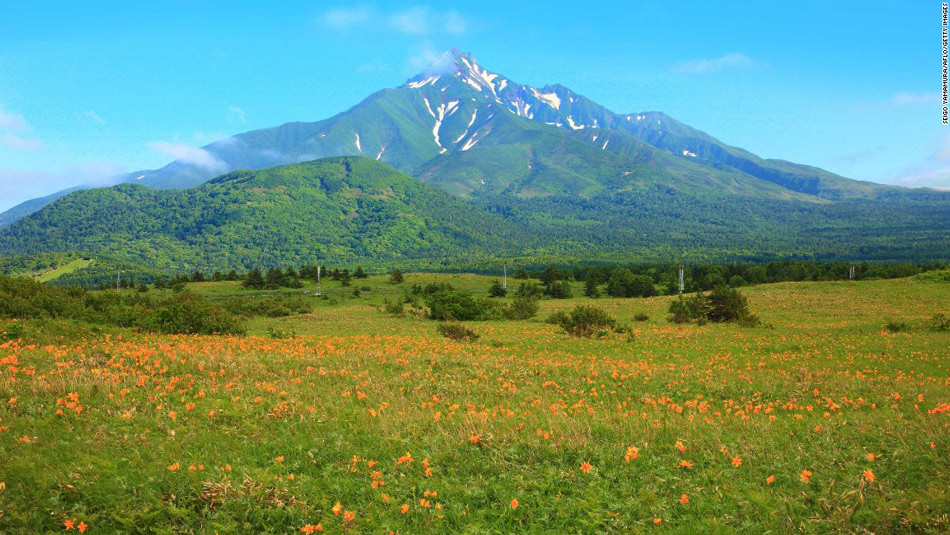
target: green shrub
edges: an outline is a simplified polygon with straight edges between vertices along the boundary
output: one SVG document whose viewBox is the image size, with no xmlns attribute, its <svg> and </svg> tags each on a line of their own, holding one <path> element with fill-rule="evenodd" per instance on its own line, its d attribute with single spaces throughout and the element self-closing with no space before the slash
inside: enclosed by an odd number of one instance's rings
<svg viewBox="0 0 950 535">
<path fill-rule="evenodd" d="M 892 332 L 903 332 L 908 331 L 912 328 L 908 323 L 900 321 L 890 320 L 885 323 L 884 327 L 887 331 Z"/>
<path fill-rule="evenodd" d="M 507 289 L 496 279 L 492 283 L 489 289 L 489 295 L 492 297 L 505 297 L 507 293 Z"/>
<path fill-rule="evenodd" d="M 297 334 L 292 330 L 285 330 L 281 328 L 277 327 L 272 327 L 268 329 L 268 334 L 271 338 L 276 339 L 287 339 L 294 338 Z"/>
<path fill-rule="evenodd" d="M 937 313 L 932 316 L 928 323 L 928 326 L 931 330 L 939 332 L 946 332 L 950 331 L 950 317 L 947 316 L 941 313 Z"/>
<path fill-rule="evenodd" d="M 555 313 L 548 319 L 548 323 L 555 323 L 559 325 L 568 333 L 575 336 L 590 337 L 605 334 L 609 329 L 619 333 L 623 331 L 614 318 L 610 317 L 605 310 L 591 305 L 578 305 L 569 313 Z"/>
<path fill-rule="evenodd" d="M 158 307 L 152 310 L 146 321 L 148 326 L 155 330 L 166 333 L 197 334 L 240 334 L 244 332 L 237 318 L 229 313 L 223 308 L 209 304 L 204 300 L 188 292 L 182 292 L 160 303 Z"/>
<path fill-rule="evenodd" d="M 400 300 L 389 301 L 391 300 L 385 298 L 383 307 L 385 313 L 391 314 L 397 316 L 401 316 L 405 314 L 404 302 Z"/>
<path fill-rule="evenodd" d="M 760 324 L 760 319 L 749 311 L 747 299 L 736 289 L 721 285 L 716 287 L 707 295 L 699 293 L 689 298 L 679 296 L 677 300 L 671 302 L 669 309 L 670 316 L 669 320 L 674 323 L 685 323 L 694 321 L 701 325 L 709 321 L 718 322 L 736 322 L 744 326 L 756 326 Z"/>
<path fill-rule="evenodd" d="M 638 322 L 644 322 L 649 320 L 649 315 L 648 315 L 644 313 L 636 313 L 638 314 L 634 315 L 633 319 Z"/>
<path fill-rule="evenodd" d="M 505 309 L 503 314 L 506 319 L 515 320 L 525 320 L 536 316 L 539 306 L 536 299 L 528 297 L 516 297 Z"/>
<path fill-rule="evenodd" d="M 445 337 L 456 341 L 467 340 L 475 340 L 479 338 L 479 335 L 472 330 L 457 322 L 442 322 L 437 326 L 438 331 Z"/>
<path fill-rule="evenodd" d="M 707 318 L 708 305 L 702 293 L 685 299 L 682 295 L 670 303 L 669 312 L 671 315 L 669 319 L 671 322 L 680 324 L 692 321 L 705 321 Z"/>
<path fill-rule="evenodd" d="M 429 310 L 429 318 L 446 321 L 472 321 L 496 319 L 501 315 L 498 306 L 487 298 L 479 299 L 469 292 L 461 290 L 450 290 L 446 291 L 439 291 L 425 297 L 425 303 Z"/>
</svg>

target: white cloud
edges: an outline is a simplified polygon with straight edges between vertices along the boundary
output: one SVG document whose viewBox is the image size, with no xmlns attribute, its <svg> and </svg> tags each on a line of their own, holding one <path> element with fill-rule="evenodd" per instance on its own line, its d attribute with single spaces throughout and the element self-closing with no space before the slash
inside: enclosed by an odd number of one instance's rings
<svg viewBox="0 0 950 535">
<path fill-rule="evenodd" d="M 940 104 L 941 100 L 939 92 L 929 92 L 922 93 L 906 92 L 902 91 L 895 94 L 892 98 L 892 103 L 898 105 L 908 105 L 931 104 L 935 105 Z"/>
<path fill-rule="evenodd" d="M 413 35 L 423 35 L 429 33 L 429 24 L 430 14 L 428 8 L 415 7 L 404 11 L 391 14 L 389 18 L 389 23 L 392 28 L 402 33 Z"/>
<path fill-rule="evenodd" d="M 327 26 L 337 29 L 346 29 L 367 23 L 375 17 L 373 11 L 366 7 L 349 8 L 331 9 L 323 13 L 320 19 Z"/>
<path fill-rule="evenodd" d="M 371 27 L 375 29 L 388 28 L 399 33 L 414 36 L 426 36 L 438 34 L 461 35 L 467 31 L 469 22 L 458 10 L 435 11 L 427 7 L 413 7 L 399 11 L 379 12 L 364 6 L 349 8 L 338 8 L 325 11 L 317 20 L 323 25 L 338 30 L 346 30 L 361 27 Z"/>
<path fill-rule="evenodd" d="M 941 189 L 950 189 L 950 167 L 939 168 L 921 171 L 903 175 L 891 181 L 891 184 L 910 187 L 927 187 Z"/>
<path fill-rule="evenodd" d="M 229 105 L 228 110 L 227 117 L 228 121 L 237 122 L 244 124 L 246 124 L 246 114 L 244 110 L 239 107 L 234 105 Z"/>
<path fill-rule="evenodd" d="M 410 48 L 409 53 L 409 61 L 410 67 L 414 70 L 420 70 L 428 67 L 433 64 L 442 57 L 442 53 L 435 49 L 431 42 L 425 41 Z"/>
<path fill-rule="evenodd" d="M 205 145 L 230 139 L 235 139 L 230 136 L 219 132 L 206 133 L 202 131 L 195 131 L 193 135 L 194 142 Z"/>
<path fill-rule="evenodd" d="M 0 169 L 0 189 L 5 193 L 0 202 L 0 212 L 23 202 L 41 196 L 48 195 L 57 191 L 82 184 L 99 187 L 113 185 L 117 176 L 127 172 L 122 168 L 108 161 L 91 161 L 83 163 L 66 166 L 58 170 L 44 171 L 17 169 Z"/>
<path fill-rule="evenodd" d="M 223 171 L 227 169 L 227 165 L 209 152 L 200 148 L 178 143 L 171 143 L 163 141 L 156 141 L 148 144 L 150 148 L 176 160 L 198 166 L 213 171 Z"/>
<path fill-rule="evenodd" d="M 96 123 L 100 124 L 104 124 L 107 122 L 93 110 L 88 110 L 80 114 L 84 117 L 91 120 Z"/>
<path fill-rule="evenodd" d="M 9 112 L 5 112 L 0 106 L 0 128 L 16 130 L 27 130 L 27 124 L 22 115 Z"/>
<path fill-rule="evenodd" d="M 686 74 L 709 74 L 723 71 L 729 69 L 750 67 L 756 64 L 755 60 L 748 56 L 740 52 L 732 52 L 713 59 L 704 59 L 692 60 L 679 63 L 674 67 L 674 71 Z"/>
<path fill-rule="evenodd" d="M 12 134 L 6 133 L 4 134 L 0 134 L 0 146 L 19 151 L 28 151 L 39 150 L 44 147 L 43 143 L 37 138 L 25 138 Z"/>
</svg>

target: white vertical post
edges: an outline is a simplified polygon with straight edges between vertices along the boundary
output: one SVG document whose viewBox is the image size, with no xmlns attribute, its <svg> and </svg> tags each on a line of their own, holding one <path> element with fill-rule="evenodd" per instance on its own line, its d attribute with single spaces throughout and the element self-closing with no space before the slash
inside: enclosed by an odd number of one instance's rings
<svg viewBox="0 0 950 535">
<path fill-rule="evenodd" d="M 116 288 L 117 292 L 120 292 L 120 276 L 121 270 L 117 270 L 117 277 Z"/>
<path fill-rule="evenodd" d="M 507 290 L 507 278 L 506 265 L 503 265 L 503 288 Z"/>
<path fill-rule="evenodd" d="M 684 267 L 681 263 L 681 265 L 679 265 L 679 274 L 678 278 L 679 284 L 679 292 L 681 295 L 684 291 Z"/>
</svg>

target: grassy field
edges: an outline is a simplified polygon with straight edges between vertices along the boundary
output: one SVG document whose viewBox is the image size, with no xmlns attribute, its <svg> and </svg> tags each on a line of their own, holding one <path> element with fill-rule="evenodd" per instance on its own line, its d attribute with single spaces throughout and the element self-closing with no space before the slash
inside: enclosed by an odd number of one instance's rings
<svg viewBox="0 0 950 535">
<path fill-rule="evenodd" d="M 89 259 L 74 259 L 67 263 L 56 268 L 34 275 L 34 279 L 40 282 L 48 282 L 56 279 L 63 275 L 75 272 L 88 267 L 94 262 Z"/>
<path fill-rule="evenodd" d="M 2 320 L 8 339 L 0 348 L 0 533 L 224 533 L 791 533 L 949 533 L 950 522 L 950 333 L 928 331 L 925 321 L 936 313 L 950 313 L 950 285 L 916 280 L 773 284 L 743 289 L 762 327 L 674 325 L 664 319 L 671 298 L 545 300 L 536 320 L 468 323 L 481 337 L 463 344 L 440 337 L 434 322 L 412 312 L 398 317 L 383 313 L 379 305 L 417 283 L 443 282 L 485 293 L 492 278 L 470 275 L 409 274 L 402 285 L 390 285 L 383 276 L 356 281 L 350 289 L 328 281 L 317 298 L 313 286 L 279 292 L 314 299 L 312 314 L 250 320 L 244 337 L 154 335 L 66 322 Z M 571 338 L 543 319 L 581 303 L 596 303 L 631 328 L 629 333 L 589 339 Z M 188 288 L 215 300 L 267 295 L 224 282 L 192 284 Z M 296 335 L 277 339 L 267 334 L 279 331 Z M 648 314 L 648 321 L 633 322 L 636 313 Z"/>
</svg>

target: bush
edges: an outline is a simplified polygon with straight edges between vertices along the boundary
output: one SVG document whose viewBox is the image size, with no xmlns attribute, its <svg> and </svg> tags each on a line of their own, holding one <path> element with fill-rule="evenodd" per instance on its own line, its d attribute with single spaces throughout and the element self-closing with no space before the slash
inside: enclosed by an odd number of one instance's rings
<svg viewBox="0 0 950 535">
<path fill-rule="evenodd" d="M 457 322 L 442 322 L 437 326 L 438 331 L 445 337 L 456 341 L 467 340 L 475 340 L 479 338 L 479 335 L 472 330 Z"/>
<path fill-rule="evenodd" d="M 524 283 L 521 283 L 516 291 L 515 296 L 539 298 L 544 294 L 544 288 L 540 284 L 532 282 L 528 282 Z"/>
<path fill-rule="evenodd" d="M 384 302 L 384 311 L 389 314 L 397 316 L 401 316 L 405 314 L 404 302 L 400 300 L 391 301 L 387 298 Z"/>
<path fill-rule="evenodd" d="M 276 339 L 287 339 L 294 338 L 297 334 L 291 330 L 285 330 L 281 328 L 277 327 L 272 327 L 268 329 L 268 334 L 271 338 Z"/>
<path fill-rule="evenodd" d="M 506 289 L 497 279 L 492 281 L 489 291 L 489 295 L 492 297 L 505 297 L 507 293 Z"/>
<path fill-rule="evenodd" d="M 204 300 L 188 292 L 181 292 L 162 303 L 149 315 L 148 322 L 155 330 L 166 333 L 197 334 L 240 334 L 244 332 L 236 317 L 220 307 L 211 305 Z"/>
<path fill-rule="evenodd" d="M 910 325 L 905 322 L 891 320 L 886 322 L 884 326 L 885 329 L 890 332 L 902 332 L 910 330 Z"/>
<path fill-rule="evenodd" d="M 721 285 L 714 288 L 708 295 L 700 294 L 685 299 L 681 296 L 670 304 L 669 311 L 671 315 L 669 320 L 674 323 L 685 323 L 694 321 L 702 325 L 708 321 L 719 322 L 736 322 L 744 326 L 756 326 L 760 324 L 760 320 L 749 310 L 747 300 L 738 290 Z"/>
<path fill-rule="evenodd" d="M 931 330 L 939 332 L 946 332 L 950 331 L 950 317 L 947 316 L 941 313 L 937 313 L 932 316 L 928 323 L 928 326 Z"/>
<path fill-rule="evenodd" d="M 404 282 L 404 276 L 400 270 L 394 269 L 390 275 L 390 283 L 395 284 L 399 284 Z"/>
<path fill-rule="evenodd" d="M 467 321 L 497 319 L 500 315 L 499 307 L 487 298 L 479 299 L 469 292 L 461 290 L 450 290 L 446 291 L 439 291 L 425 297 L 425 304 L 430 310 L 429 315 L 430 319 L 442 320 Z"/>
<path fill-rule="evenodd" d="M 536 299 L 528 297 L 516 297 L 513 302 L 508 305 L 503 313 L 504 317 L 511 320 L 524 320 L 532 318 L 537 314 L 539 307 Z"/>
<path fill-rule="evenodd" d="M 638 322 L 644 322 L 649 320 L 649 315 L 648 315 L 644 313 L 637 313 L 634 317 L 633 319 Z"/>
<path fill-rule="evenodd" d="M 568 314 L 562 312 L 553 314 L 548 321 L 560 325 L 568 333 L 575 336 L 591 337 L 595 335 L 599 336 L 605 334 L 607 330 L 613 330 L 618 333 L 624 330 L 618 327 L 616 320 L 608 315 L 605 310 L 591 305 L 578 305 Z"/>
</svg>

